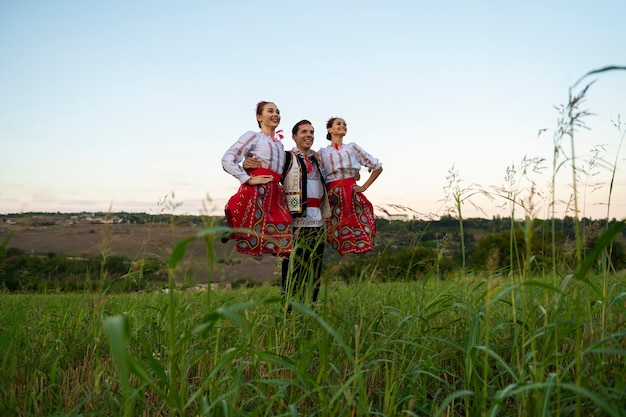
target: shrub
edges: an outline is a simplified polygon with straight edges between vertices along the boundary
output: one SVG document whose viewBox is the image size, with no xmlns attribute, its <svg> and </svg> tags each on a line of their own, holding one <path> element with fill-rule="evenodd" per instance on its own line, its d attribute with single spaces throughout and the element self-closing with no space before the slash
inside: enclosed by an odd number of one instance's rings
<svg viewBox="0 0 626 417">
<path fill-rule="evenodd" d="M 436 249 L 419 245 L 406 247 L 392 252 L 389 250 L 376 256 L 369 256 L 361 255 L 346 257 L 337 270 L 337 276 L 347 283 L 358 281 L 366 278 L 377 282 L 398 281 L 410 281 L 420 279 L 431 273 L 451 269 L 453 263 L 450 258 L 442 257 Z"/>
</svg>

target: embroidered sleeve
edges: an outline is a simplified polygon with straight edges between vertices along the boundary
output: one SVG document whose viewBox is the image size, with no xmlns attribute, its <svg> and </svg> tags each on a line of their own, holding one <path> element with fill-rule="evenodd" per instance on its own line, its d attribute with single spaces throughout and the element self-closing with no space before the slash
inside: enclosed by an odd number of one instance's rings
<svg viewBox="0 0 626 417">
<path fill-rule="evenodd" d="M 355 143 L 348 144 L 351 146 L 356 156 L 358 161 L 361 165 L 371 169 L 371 170 L 375 170 L 381 167 L 382 163 L 379 160 L 368 153 L 358 145 Z"/>
<path fill-rule="evenodd" d="M 254 150 L 256 136 L 255 132 L 249 131 L 244 134 L 227 150 L 222 159 L 222 166 L 224 170 L 239 180 L 241 184 L 245 183 L 250 177 L 241 164 L 247 154 Z"/>
</svg>

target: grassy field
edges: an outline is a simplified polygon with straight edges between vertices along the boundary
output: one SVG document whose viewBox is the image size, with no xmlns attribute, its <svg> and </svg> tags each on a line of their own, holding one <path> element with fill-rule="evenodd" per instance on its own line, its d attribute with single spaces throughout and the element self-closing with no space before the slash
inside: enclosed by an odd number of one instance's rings
<svg viewBox="0 0 626 417">
<path fill-rule="evenodd" d="M 1 366 L 0 415 L 127 416 L 184 415 L 233 416 L 245 415 L 518 416 L 626 416 L 626 277 L 613 275 L 586 279 L 547 277 L 526 280 L 470 277 L 409 283 L 374 284 L 366 281 L 348 286 L 325 282 L 321 303 L 312 309 L 296 302 L 288 315 L 275 286 L 225 292 L 135 294 L 110 296 L 87 294 L 41 295 L 0 295 L 0 354 Z"/>
<path fill-rule="evenodd" d="M 34 253 L 44 254 L 50 252 L 71 256 L 96 255 L 104 251 L 107 256 L 116 255 L 125 256 L 132 260 L 141 259 L 152 259 L 167 260 L 175 244 L 181 240 L 197 232 L 199 228 L 188 225 L 148 224 L 59 224 L 44 226 L 34 226 L 26 224 L 11 226 L 0 223 L 0 241 L 13 231 L 8 247 L 15 247 Z M 237 253 L 234 249 L 234 243 L 231 241 L 225 244 L 217 243 L 214 247 L 216 255 L 219 259 L 229 260 L 229 263 L 215 264 L 212 272 L 214 281 L 232 282 L 238 279 L 248 279 L 252 281 L 271 281 L 274 274 L 276 260 L 269 256 L 262 259 L 257 259 Z M 199 239 L 188 246 L 185 258 L 181 261 L 179 270 L 188 272 L 198 284 L 205 284 L 207 280 L 206 246 Z"/>
<path fill-rule="evenodd" d="M 581 169 L 574 148 L 575 130 L 585 127 L 583 119 L 591 113 L 580 107 L 593 80 L 579 91 L 574 88 L 586 77 L 626 67 L 608 67 L 586 73 L 568 92 L 569 102 L 562 107 L 553 138 L 552 178 L 545 202 L 556 220 L 558 171 L 571 168 L 574 238 L 565 264 L 557 253 L 553 229 L 551 253 L 533 254 L 530 243 L 517 255 L 522 262 L 481 271 L 468 269 L 464 209 L 474 196 L 483 194 L 511 205 L 511 219 L 523 217 L 522 240 L 531 243 L 537 219 L 536 184 L 530 176 L 544 159 L 523 159 L 521 166 L 507 169 L 506 185 L 490 193 L 474 185 L 466 186 L 456 169 L 449 172 L 444 204 L 458 222 L 462 260 L 461 268 L 441 279 L 433 271 L 417 282 L 374 283 L 373 272 L 365 268 L 346 286 L 326 276 L 319 304 L 312 307 L 295 302 L 288 306 L 277 288 L 269 285 L 230 291 L 181 292 L 176 282 L 176 272 L 194 267 L 189 259 L 210 259 L 231 247 L 210 244 L 219 229 L 199 231 L 161 227 L 148 228 L 149 235 L 107 226 L 99 233 L 88 227 L 62 242 L 115 254 L 116 246 L 134 243 L 131 259 L 161 255 L 168 257 L 168 291 L 126 294 L 86 293 L 58 294 L 0 294 L 0 416 L 373 416 L 626 416 L 626 276 L 611 266 L 612 244 L 625 226 L 624 220 L 609 226 L 609 212 L 619 157 L 605 167 L 612 174 L 608 189 L 606 226 L 592 249 L 586 253 L 587 234 L 581 222 L 587 171 Z M 33 251 L 45 252 L 45 241 L 33 231 L 30 242 Z M 224 280 L 222 265 L 206 267 L 216 281 Z M 267 276 L 252 259 L 248 271 Z M 23 231 L 14 235 L 18 246 L 26 248 Z M 546 267 L 534 269 L 538 255 L 547 259 Z M 620 149 L 626 132 L 617 122 Z"/>
</svg>

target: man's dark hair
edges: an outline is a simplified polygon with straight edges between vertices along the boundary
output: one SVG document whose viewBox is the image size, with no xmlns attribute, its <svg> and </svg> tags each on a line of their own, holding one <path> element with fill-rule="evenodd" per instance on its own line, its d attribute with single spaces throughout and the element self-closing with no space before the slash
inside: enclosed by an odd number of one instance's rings
<svg viewBox="0 0 626 417">
<path fill-rule="evenodd" d="M 295 124 L 292 129 L 292 135 L 296 135 L 301 125 L 308 124 L 312 125 L 313 124 L 309 121 L 305 119 L 303 119 Z"/>
</svg>

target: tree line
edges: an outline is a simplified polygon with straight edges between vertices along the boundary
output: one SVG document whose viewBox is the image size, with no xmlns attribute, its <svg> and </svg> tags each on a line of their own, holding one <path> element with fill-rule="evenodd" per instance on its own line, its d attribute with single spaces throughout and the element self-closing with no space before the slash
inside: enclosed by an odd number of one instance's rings
<svg viewBox="0 0 626 417">
<path fill-rule="evenodd" d="M 509 218 L 465 219 L 462 240 L 458 220 L 448 215 L 436 220 L 389 221 L 381 218 L 377 219 L 378 236 L 374 252 L 362 255 L 340 257 L 328 247 L 325 256 L 326 274 L 329 278 L 350 282 L 365 278 L 381 281 L 401 281 L 421 279 L 433 274 L 442 279 L 456 272 L 467 273 L 509 274 L 516 273 L 543 273 L 557 270 L 565 273 L 574 269 L 575 265 L 573 242 L 577 239 L 574 218 L 548 220 L 516 221 Z M 132 259 L 122 256 L 83 255 L 79 257 L 56 253 L 31 253 L 10 246 L 10 234 L 0 245 L 0 289 L 11 291 L 132 291 L 161 287 L 167 280 L 167 259 Z M 604 230 L 616 224 L 617 220 L 606 221 L 583 218 L 579 223 L 584 236 L 584 255 L 590 253 Z M 115 215 L 130 222 L 173 222 L 177 224 L 206 224 L 206 220 L 198 216 L 182 216 L 117 213 Z M 626 269 L 626 228 L 612 243 L 604 257 L 611 272 Z M 40 213 L 30 215 L 61 220 L 71 215 Z M 214 218 L 211 224 L 223 224 L 223 218 Z"/>
</svg>

